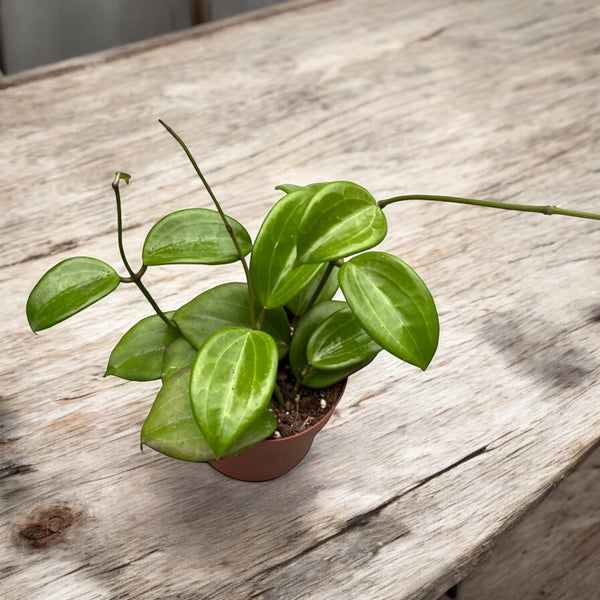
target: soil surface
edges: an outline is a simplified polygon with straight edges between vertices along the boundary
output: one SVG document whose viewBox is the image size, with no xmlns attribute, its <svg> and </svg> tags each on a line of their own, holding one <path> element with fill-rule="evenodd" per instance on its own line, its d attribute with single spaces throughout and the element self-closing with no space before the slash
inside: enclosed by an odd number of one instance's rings
<svg viewBox="0 0 600 600">
<path fill-rule="evenodd" d="M 292 400 L 291 395 L 295 379 L 288 364 L 282 364 L 277 376 L 277 383 L 286 401 L 285 407 L 280 407 L 274 395 L 271 400 L 271 407 L 278 420 L 278 428 L 269 438 L 287 437 L 301 432 L 318 422 L 330 409 L 340 395 L 344 385 L 344 380 L 329 387 L 316 389 L 301 386 L 296 398 Z"/>
</svg>

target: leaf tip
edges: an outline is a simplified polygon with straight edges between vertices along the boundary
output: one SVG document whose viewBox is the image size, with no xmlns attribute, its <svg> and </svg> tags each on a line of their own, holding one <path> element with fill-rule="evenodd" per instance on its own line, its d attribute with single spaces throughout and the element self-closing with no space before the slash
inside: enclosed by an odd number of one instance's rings
<svg viewBox="0 0 600 600">
<path fill-rule="evenodd" d="M 421 371 L 425 372 L 429 366 L 431 362 L 431 358 L 427 363 L 424 363 L 417 365 L 421 370 Z"/>
</svg>

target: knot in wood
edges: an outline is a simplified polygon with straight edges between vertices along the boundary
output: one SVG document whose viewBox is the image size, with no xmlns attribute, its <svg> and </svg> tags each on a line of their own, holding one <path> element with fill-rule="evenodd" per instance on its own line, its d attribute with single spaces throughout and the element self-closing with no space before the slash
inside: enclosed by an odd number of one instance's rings
<svg viewBox="0 0 600 600">
<path fill-rule="evenodd" d="M 59 504 L 55 504 L 40 508 L 33 512 L 22 522 L 18 524 L 18 534 L 22 541 L 25 541 L 31 548 L 41 548 L 55 542 L 61 535 L 66 530 L 75 522 L 77 515 L 67 506 Z"/>
</svg>

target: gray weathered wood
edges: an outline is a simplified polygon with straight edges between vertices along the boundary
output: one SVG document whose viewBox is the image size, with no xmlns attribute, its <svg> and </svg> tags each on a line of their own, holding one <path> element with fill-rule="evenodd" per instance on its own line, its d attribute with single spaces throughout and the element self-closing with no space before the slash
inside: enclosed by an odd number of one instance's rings
<svg viewBox="0 0 600 600">
<path fill-rule="evenodd" d="M 160 116 L 184 135 L 228 212 L 255 234 L 279 183 L 351 178 L 371 190 L 377 198 L 412 192 L 457 194 L 600 211 L 598 162 L 600 77 L 597 30 L 600 10 L 596 2 L 419 2 L 329 0 L 297 2 L 118 52 L 112 51 L 4 81 L 0 107 L 2 180 L 1 271 L 5 350 L 0 358 L 2 459 L 0 541 L 0 588 L 5 599 L 93 598 L 432 599 L 465 576 L 502 534 L 571 471 L 600 438 L 599 377 L 600 369 L 600 228 L 597 222 L 422 203 L 388 207 L 391 234 L 382 246 L 413 265 L 433 290 L 440 312 L 442 334 L 438 354 L 425 374 L 384 355 L 350 380 L 345 399 L 303 463 L 285 478 L 259 485 L 228 480 L 205 465 L 183 464 L 138 448 L 138 432 L 157 386 L 101 378 L 109 351 L 124 329 L 149 311 L 135 289 L 125 288 L 73 319 L 35 337 L 28 333 L 24 310 L 27 293 L 42 272 L 67 255 L 86 254 L 118 264 L 111 181 L 115 169 L 134 174 L 124 194 L 128 251 L 136 254 L 151 223 L 170 210 L 209 203 L 180 150 L 155 121 Z M 167 310 L 189 300 L 195 291 L 243 274 L 233 265 L 222 268 L 158 268 L 150 272 L 148 284 Z"/>
<path fill-rule="evenodd" d="M 460 600 L 506 600 L 526 600 L 537 598 L 548 600 L 572 599 L 581 600 L 597 600 L 600 588 L 600 449 L 598 449 L 506 537 L 484 562 L 460 584 Z"/>
</svg>

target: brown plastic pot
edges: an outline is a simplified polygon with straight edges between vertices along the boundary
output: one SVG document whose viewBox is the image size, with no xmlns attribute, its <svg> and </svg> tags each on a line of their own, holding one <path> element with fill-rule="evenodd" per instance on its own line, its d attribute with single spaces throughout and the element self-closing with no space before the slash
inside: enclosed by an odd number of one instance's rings
<svg viewBox="0 0 600 600">
<path fill-rule="evenodd" d="M 288 437 L 276 439 L 267 439 L 251 447 L 234 456 L 209 463 L 213 468 L 230 477 L 238 480 L 255 482 L 272 480 L 281 476 L 288 472 L 301 462 L 308 452 L 316 435 L 325 425 L 333 413 L 343 394 L 346 382 L 340 390 L 339 395 L 326 414 L 316 423 L 300 433 Z"/>
</svg>

